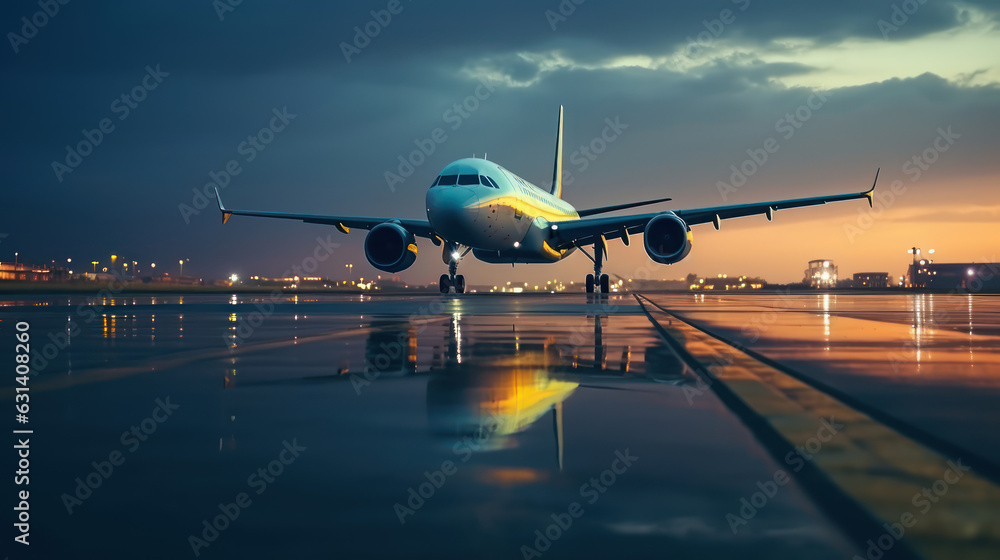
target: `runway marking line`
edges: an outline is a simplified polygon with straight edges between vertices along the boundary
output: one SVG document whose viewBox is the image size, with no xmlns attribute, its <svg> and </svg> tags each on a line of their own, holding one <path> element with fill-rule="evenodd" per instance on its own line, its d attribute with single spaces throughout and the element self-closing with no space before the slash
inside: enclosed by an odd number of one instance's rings
<svg viewBox="0 0 1000 560">
<path fill-rule="evenodd" d="M 647 297 L 635 296 L 656 328 L 705 380 L 709 387 L 740 414 L 757 435 L 781 437 L 785 446 L 775 458 L 781 463 L 787 449 L 802 446 L 817 434 L 823 421 L 833 417 L 844 429 L 824 443 L 809 462 L 821 476 L 818 480 L 804 469 L 795 475 L 806 474 L 806 488 L 822 493 L 821 505 L 863 546 L 857 556 L 865 559 L 868 538 L 875 540 L 890 530 L 884 524 L 901 524 L 901 517 L 908 512 L 916 521 L 904 530 L 902 543 L 922 558 L 996 558 L 1000 545 L 1000 487 L 973 472 L 965 472 L 957 481 L 947 485 L 945 493 L 932 502 L 923 494 L 923 489 L 941 488 L 946 474 L 962 457 L 947 457 L 883 424 L 827 394 L 706 333 L 665 310 Z M 822 487 L 824 477 L 864 510 L 860 515 L 870 519 L 843 519 L 853 509 Z M 889 551 L 907 553 L 895 543 Z M 774 454 L 774 442 L 763 441 Z"/>
</svg>

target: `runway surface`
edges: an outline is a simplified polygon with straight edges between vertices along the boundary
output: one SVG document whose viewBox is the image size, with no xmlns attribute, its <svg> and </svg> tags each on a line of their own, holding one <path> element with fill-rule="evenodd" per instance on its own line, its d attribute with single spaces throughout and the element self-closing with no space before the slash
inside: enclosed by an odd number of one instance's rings
<svg viewBox="0 0 1000 560">
<path fill-rule="evenodd" d="M 974 468 L 928 509 L 909 534 L 882 551 L 885 557 L 932 557 L 959 549 L 971 557 L 996 557 L 996 488 L 1000 451 L 1000 298 L 986 296 L 805 294 L 608 296 L 467 294 L 462 296 L 112 296 L 0 296 L 0 358 L 12 365 L 17 321 L 30 322 L 32 365 L 30 415 L 31 442 L 31 545 L 27 557 L 173 558 L 184 557 L 399 558 L 422 553 L 441 558 L 872 558 L 866 537 L 878 538 L 887 502 L 869 501 L 871 491 L 906 477 L 864 454 L 870 451 L 912 449 L 903 468 L 957 457 Z M 786 457 L 789 426 L 801 426 L 828 445 L 816 455 Z M 846 410 L 850 445 L 811 420 L 838 406 Z M 769 382 L 803 406 L 804 412 L 775 412 Z M 712 345 L 741 354 L 722 368 L 703 365 Z M 874 445 L 855 427 L 860 417 L 883 431 Z M 761 374 L 758 386 L 726 374 L 736 366 Z M 12 403 L 17 384 L 7 375 L 0 391 Z M 835 455 L 853 445 L 863 452 Z"/>
</svg>

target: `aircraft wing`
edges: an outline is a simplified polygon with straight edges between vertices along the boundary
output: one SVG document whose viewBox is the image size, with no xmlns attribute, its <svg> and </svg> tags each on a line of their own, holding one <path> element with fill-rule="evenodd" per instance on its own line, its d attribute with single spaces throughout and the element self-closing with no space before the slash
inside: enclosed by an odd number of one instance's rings
<svg viewBox="0 0 1000 560">
<path fill-rule="evenodd" d="M 664 212 L 615 217 L 589 218 L 552 222 L 553 227 L 550 244 L 558 249 L 597 243 L 602 235 L 606 239 L 627 238 L 628 235 L 642 233 L 650 220 Z M 690 225 L 713 223 L 718 230 L 722 219 L 764 214 L 770 219 L 774 212 L 779 210 L 819 205 L 834 202 L 866 198 L 872 206 L 875 183 L 870 189 L 863 192 L 773 201 L 749 204 L 723 206 L 671 211 Z M 878 171 L 875 178 L 877 184 Z"/>
<path fill-rule="evenodd" d="M 216 195 L 219 209 L 222 214 L 223 225 L 233 215 L 264 217 L 297 220 L 307 223 L 314 223 L 334 226 L 343 233 L 348 233 L 350 228 L 369 230 L 380 224 L 388 222 L 394 222 L 399 224 L 415 236 L 436 240 L 438 239 L 427 220 L 405 219 L 374 217 L 344 216 L 290 213 L 267 211 L 253 211 L 229 209 L 224 207 L 217 188 Z"/>
</svg>

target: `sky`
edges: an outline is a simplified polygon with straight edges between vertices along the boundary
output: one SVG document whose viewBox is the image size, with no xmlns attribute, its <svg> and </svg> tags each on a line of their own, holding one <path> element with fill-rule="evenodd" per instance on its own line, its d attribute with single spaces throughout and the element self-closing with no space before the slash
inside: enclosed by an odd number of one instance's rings
<svg viewBox="0 0 1000 560">
<path fill-rule="evenodd" d="M 439 171 L 452 160 L 483 154 L 540 186 L 550 182 L 557 108 L 565 106 L 565 198 L 580 209 L 668 196 L 674 200 L 656 209 L 693 208 L 866 190 L 881 167 L 876 209 L 857 201 L 776 213 L 773 223 L 755 216 L 695 227 L 691 255 L 673 266 L 653 265 L 639 243 L 612 241 L 605 271 L 625 277 L 680 278 L 689 273 L 762 276 L 775 283 L 800 281 L 809 259 L 831 259 L 845 276 L 862 270 L 904 274 L 910 247 L 934 248 L 940 262 L 1000 261 L 1000 4 L 992 0 L 852 0 L 817 2 L 799 0 L 442 2 L 399 1 L 315 2 L 157 1 L 118 3 L 5 1 L 0 8 L 3 31 L 3 178 L 0 202 L 0 260 L 40 263 L 70 259 L 79 270 L 115 254 L 174 273 L 185 258 L 184 273 L 211 278 L 281 274 L 320 250 L 318 274 L 338 279 L 379 274 L 363 257 L 364 233 L 292 221 L 234 217 L 224 227 L 214 204 L 197 194 L 213 182 L 230 208 L 424 219 L 424 195 Z M 577 253 L 557 265 L 488 265 L 467 257 L 459 267 L 471 285 L 582 279 L 593 265 Z M 445 271 L 439 248 L 419 239 L 419 260 L 399 276 L 410 283 L 430 283 Z M 400 158 L 419 162 L 401 170 Z"/>
</svg>

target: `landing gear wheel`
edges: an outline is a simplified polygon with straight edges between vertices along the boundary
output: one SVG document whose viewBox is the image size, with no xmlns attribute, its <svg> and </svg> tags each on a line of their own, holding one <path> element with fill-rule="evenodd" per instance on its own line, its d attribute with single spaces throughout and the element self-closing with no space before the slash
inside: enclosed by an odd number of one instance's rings
<svg viewBox="0 0 1000 560">
<path fill-rule="evenodd" d="M 586 278 L 586 293 L 595 293 L 595 280 L 594 275 L 588 274 Z"/>
<path fill-rule="evenodd" d="M 600 289 L 601 293 L 606 294 L 610 293 L 610 287 L 609 276 L 606 274 L 602 274 L 600 277 Z"/>
<path fill-rule="evenodd" d="M 440 293 L 445 294 L 449 292 L 451 286 L 450 277 L 446 274 L 440 275 L 439 284 Z"/>
<path fill-rule="evenodd" d="M 455 281 L 454 285 L 456 289 L 456 293 L 465 293 L 465 279 L 463 275 L 455 275 Z"/>
</svg>

